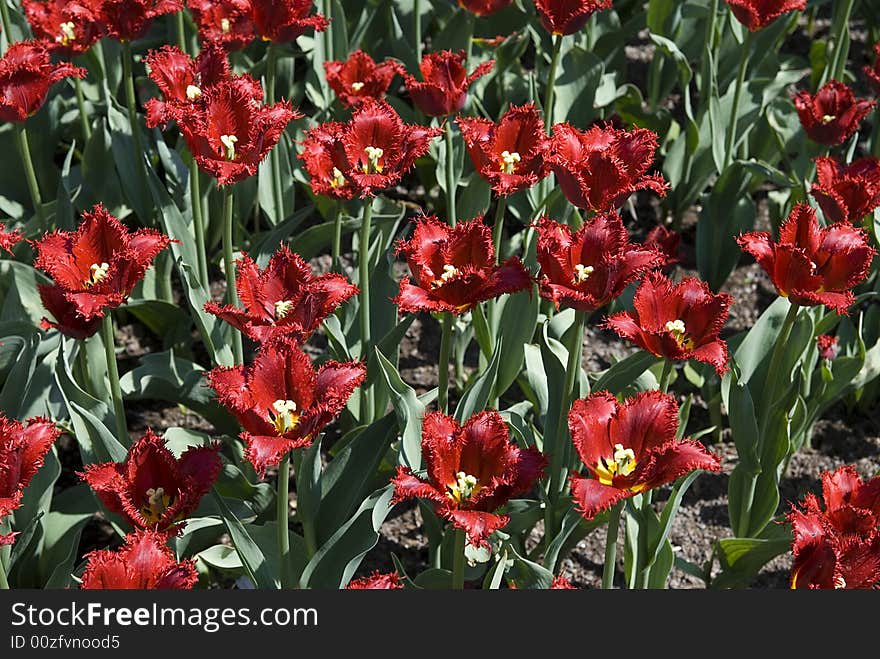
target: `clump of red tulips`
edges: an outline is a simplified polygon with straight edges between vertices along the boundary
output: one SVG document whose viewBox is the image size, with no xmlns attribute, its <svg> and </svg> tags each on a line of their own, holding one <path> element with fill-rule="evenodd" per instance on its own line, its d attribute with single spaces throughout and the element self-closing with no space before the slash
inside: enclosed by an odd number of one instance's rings
<svg viewBox="0 0 880 659">
<path fill-rule="evenodd" d="M 737 0 L 709 3 L 616 3 L 609 0 L 459 0 L 455 3 L 321 2 L 302 0 L 26 0 L 3 7 L 0 112 L 11 153 L 0 197 L 0 587 L 112 589 L 526 589 L 748 587 L 771 559 L 784 555 L 779 586 L 801 589 L 880 588 L 880 477 L 852 429 L 880 400 L 880 315 L 877 310 L 880 197 L 880 43 L 851 49 L 871 3 Z M 396 536 L 401 532 L 419 536 L 419 551 Z M 638 77 L 622 61 L 647 60 Z"/>
</svg>

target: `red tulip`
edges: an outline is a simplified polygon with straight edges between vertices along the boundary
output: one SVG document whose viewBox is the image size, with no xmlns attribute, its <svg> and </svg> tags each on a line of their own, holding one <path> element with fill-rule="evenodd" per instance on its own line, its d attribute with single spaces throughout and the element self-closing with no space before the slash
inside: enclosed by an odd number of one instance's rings
<svg viewBox="0 0 880 659">
<path fill-rule="evenodd" d="M 197 26 L 200 40 L 204 43 L 214 43 L 219 45 L 227 52 L 241 50 L 250 44 L 256 36 L 252 18 L 252 8 L 250 0 L 187 0 L 187 6 Z"/>
<path fill-rule="evenodd" d="M 398 296 L 393 300 L 403 312 L 448 312 L 460 315 L 470 310 L 479 302 L 495 298 L 502 294 L 530 289 L 533 280 L 518 257 L 513 257 L 496 267 L 491 231 L 479 218 L 450 227 L 433 216 L 424 216 L 418 220 L 411 241 L 398 241 L 396 252 L 406 258 L 413 280 L 405 277 L 401 280 Z"/>
<path fill-rule="evenodd" d="M 157 51 L 150 51 L 144 59 L 151 79 L 160 90 L 163 100 L 149 99 L 145 105 L 147 126 L 151 128 L 164 125 L 182 114 L 194 112 L 205 90 L 230 78 L 231 72 L 224 52 L 217 44 L 209 43 L 204 45 L 197 58 L 193 59 L 184 53 L 176 46 L 166 45 Z M 258 83 L 247 76 L 239 76 L 239 84 L 251 87 L 251 95 L 259 101 L 262 97 L 262 91 Z"/>
<path fill-rule="evenodd" d="M 662 254 L 652 249 L 631 242 L 619 216 L 615 214 L 603 214 L 594 217 L 573 234 L 568 226 L 545 218 L 538 224 L 537 258 L 541 268 L 538 280 L 541 296 L 554 302 L 556 308 L 569 307 L 582 311 L 593 311 L 607 304 L 620 295 L 626 287 L 650 268 L 660 267 L 665 260 Z"/>
<path fill-rule="evenodd" d="M 402 69 L 397 62 L 389 60 L 377 64 L 368 54 L 361 50 L 356 50 L 344 61 L 324 62 L 324 68 L 327 81 L 344 106 L 351 108 L 359 105 L 364 99 L 369 98 L 380 100 L 384 97 L 395 75 Z"/>
<path fill-rule="evenodd" d="M 607 126 L 595 126 L 585 131 L 578 130 L 567 124 L 558 124 L 553 127 L 550 154 L 550 162 L 565 196 L 576 207 L 603 213 L 621 208 L 629 197 L 638 190 L 648 189 L 663 197 L 670 187 L 660 175 L 648 175 L 647 171 L 653 162 L 657 145 L 657 136 L 650 130 L 639 128 L 628 131 Z"/>
<path fill-rule="evenodd" d="M 648 234 L 644 242 L 645 247 L 651 248 L 663 254 L 665 261 L 664 266 L 669 266 L 679 261 L 679 255 L 681 239 L 681 234 L 676 231 L 668 229 L 663 225 L 659 224 L 652 229 Z"/>
<path fill-rule="evenodd" d="M 37 253 L 34 266 L 48 273 L 62 292 L 65 299 L 76 308 L 76 313 L 84 321 L 103 316 L 106 309 L 113 309 L 124 303 L 134 287 L 143 277 L 155 256 L 170 244 L 169 238 L 152 229 L 140 229 L 132 233 L 99 203 L 92 211 L 83 213 L 81 222 L 76 232 L 58 231 L 49 233 L 34 243 Z"/>
<path fill-rule="evenodd" d="M 854 299 L 850 289 L 866 278 L 875 251 L 869 244 L 865 232 L 847 223 L 839 223 L 823 228 L 819 226 L 815 210 L 801 203 L 797 206 L 780 228 L 779 241 L 774 243 L 768 232 L 754 232 L 741 235 L 738 239 L 741 248 L 753 257 L 769 276 L 780 295 L 790 298 L 793 303 L 806 306 L 825 305 L 844 315 Z"/>
<path fill-rule="evenodd" d="M 401 581 L 400 577 L 396 572 L 386 573 L 379 573 L 378 570 L 367 576 L 353 580 L 348 584 L 347 589 L 403 589 L 404 585 Z"/>
<path fill-rule="evenodd" d="M 852 466 L 842 466 L 835 471 L 822 473 L 824 511 L 818 497 L 813 494 L 807 494 L 800 509 L 794 506 L 788 516 L 794 532 L 793 550 L 794 558 L 791 575 L 791 587 L 814 589 L 867 589 L 880 587 L 880 476 L 864 482 Z"/>
<path fill-rule="evenodd" d="M 270 106 L 260 104 L 259 99 L 254 97 L 254 89 L 246 79 L 225 79 L 202 91 L 199 103 L 193 105 L 191 112 L 181 114 L 175 118 L 189 149 L 200 168 L 216 178 L 219 186 L 233 184 L 256 174 L 260 163 L 277 143 L 289 121 L 303 117 L 293 109 L 289 101 L 283 101 Z"/>
<path fill-rule="evenodd" d="M 25 41 L 11 44 L 0 60 L 0 121 L 13 122 L 23 122 L 38 111 L 44 103 L 50 88 L 53 84 L 67 77 L 85 78 L 86 70 L 64 62 L 52 64 L 49 52 L 44 45 L 36 41 Z"/>
<path fill-rule="evenodd" d="M 202 497 L 211 489 L 222 467 L 219 455 L 220 445 L 190 447 L 177 459 L 165 445 L 164 440 L 149 430 L 132 445 L 124 462 L 87 465 L 80 475 L 96 493 L 108 510 L 123 515 L 135 528 L 159 531 L 173 531 L 179 528 L 179 524 L 196 510 Z"/>
<path fill-rule="evenodd" d="M 838 337 L 825 334 L 823 334 L 816 337 L 817 346 L 820 358 L 824 360 L 832 360 L 836 358 L 839 352 Z"/>
<path fill-rule="evenodd" d="M 458 0 L 460 7 L 478 16 L 487 16 L 497 12 L 505 8 L 511 4 L 514 0 Z"/>
<path fill-rule="evenodd" d="M 67 299 L 64 289 L 54 285 L 38 284 L 38 291 L 44 307 L 55 319 L 54 323 L 44 316 L 39 324 L 44 330 L 55 329 L 65 335 L 78 340 L 83 340 L 95 334 L 101 327 L 101 317 L 97 315 L 86 321 L 78 312 L 76 305 Z"/>
<path fill-rule="evenodd" d="M 33 477 L 43 465 L 44 458 L 61 431 L 47 419 L 39 417 L 28 419 L 25 424 L 13 419 L 8 419 L 4 413 L 0 412 L 0 521 L 20 506 L 23 493 Z M 11 544 L 15 538 L 10 534 L 5 536 L 0 533 L 0 544 Z"/>
<path fill-rule="evenodd" d="M 535 4 L 539 14 L 542 24 L 546 30 L 554 35 L 570 35 L 582 29 L 595 12 L 612 7 L 612 0 L 535 0 Z"/>
<path fill-rule="evenodd" d="M 283 245 L 272 256 L 266 269 L 261 271 L 253 260 L 244 255 L 237 261 L 236 283 L 239 296 L 245 308 L 206 303 L 205 310 L 221 318 L 254 340 L 263 343 L 274 338 L 288 336 L 304 343 L 327 317 L 343 302 L 358 293 L 358 289 L 341 275 L 330 273 L 314 277 L 309 265 Z"/>
<path fill-rule="evenodd" d="M 472 161 L 480 176 L 489 182 L 497 195 L 508 195 L 531 187 L 549 174 L 548 157 L 549 141 L 545 134 L 544 124 L 533 104 L 521 106 L 511 106 L 497 125 L 488 119 L 459 117 L 457 121 Z"/>
<path fill-rule="evenodd" d="M 119 551 L 103 550 L 90 551 L 85 557 L 88 564 L 82 576 L 81 589 L 116 589 L 139 590 L 190 589 L 198 582 L 198 575 L 194 562 L 189 559 L 177 562 L 171 549 L 166 545 L 167 537 L 160 533 L 140 530 L 126 536 L 126 543 Z"/>
<path fill-rule="evenodd" d="M 880 43 L 876 43 L 873 48 L 874 54 L 874 60 L 873 65 L 866 65 L 863 69 L 868 82 L 874 93 L 880 95 Z"/>
<path fill-rule="evenodd" d="M 311 187 L 315 194 L 345 200 L 351 199 L 361 194 L 361 190 L 350 177 L 352 165 L 347 156 L 344 141 L 348 125 L 337 122 L 327 122 L 310 129 L 301 143 L 302 148 L 298 158 L 302 160 L 309 175 Z"/>
<path fill-rule="evenodd" d="M 402 177 L 428 149 L 431 140 L 442 133 L 441 129 L 405 124 L 395 110 L 385 102 L 367 99 L 356 109 L 352 118 L 348 123 L 342 140 L 346 158 L 351 165 L 350 169 L 342 174 L 344 179 L 352 181 L 360 191 L 361 196 L 370 196 L 399 182 Z"/>
<path fill-rule="evenodd" d="M 876 103 L 870 100 L 857 100 L 852 90 L 842 82 L 831 80 L 820 89 L 815 96 L 806 91 L 799 92 L 793 99 L 801 123 L 809 138 L 819 144 L 830 146 L 840 145 L 852 136 L 858 129 L 860 123 L 874 107 Z"/>
<path fill-rule="evenodd" d="M 143 36 L 157 17 L 180 11 L 184 8 L 183 0 L 74 0 L 70 3 L 71 11 L 75 11 L 82 20 L 100 24 L 109 36 L 120 41 L 133 41 Z"/>
<path fill-rule="evenodd" d="M 14 255 L 12 248 L 24 238 L 20 229 L 12 230 L 8 230 L 4 227 L 0 225 L 0 249 L 7 251 L 10 255 Z"/>
<path fill-rule="evenodd" d="M 402 70 L 407 90 L 417 108 L 426 115 L 432 117 L 447 116 L 459 112 L 466 104 L 468 89 L 474 81 L 490 72 L 494 65 L 494 60 L 482 63 L 468 76 L 466 66 L 467 57 L 464 52 L 438 51 L 424 56 L 420 64 L 420 70 L 423 80 L 419 80 Z"/>
<path fill-rule="evenodd" d="M 309 446 L 314 438 L 342 411 L 353 391 L 364 381 L 366 370 L 363 363 L 327 361 L 315 372 L 308 356 L 292 340 L 280 339 L 262 347 L 251 367 L 237 366 L 229 368 L 216 368 L 208 373 L 209 384 L 217 392 L 219 401 L 235 415 L 245 430 L 240 436 L 247 444 L 246 457 L 262 476 L 268 466 L 278 464 L 283 456 L 293 449 Z"/>
<path fill-rule="evenodd" d="M 427 467 L 426 478 L 417 478 L 408 467 L 399 467 L 396 477 L 392 479 L 395 489 L 392 501 L 398 502 L 417 497 L 432 501 L 439 515 L 466 532 L 470 544 L 476 546 L 487 545 L 490 534 L 508 524 L 508 516 L 494 512 L 515 496 L 527 493 L 541 476 L 546 465 L 546 458 L 535 448 L 522 449 L 511 443 L 507 427 L 498 411 L 490 410 L 476 413 L 461 427 L 456 420 L 439 412 L 430 413 L 424 419 L 422 434 L 422 450 Z"/>
<path fill-rule="evenodd" d="M 727 293 L 713 294 L 706 283 L 694 278 L 685 278 L 676 285 L 660 273 L 650 273 L 640 285 L 634 296 L 634 310 L 613 314 L 604 324 L 621 336 L 632 341 L 645 351 L 672 361 L 680 361 L 692 359 L 712 365 L 720 376 L 728 370 L 728 355 L 726 343 L 718 335 L 727 318 L 729 307 L 733 300 Z"/>
<path fill-rule="evenodd" d="M 318 32 L 324 31 L 330 23 L 324 16 L 319 14 L 309 15 L 314 3 L 310 0 L 251 0 L 253 21 L 258 33 L 264 41 L 271 41 L 277 43 L 286 43 L 294 41 L 308 30 L 312 29 Z"/>
<path fill-rule="evenodd" d="M 855 223 L 861 223 L 864 217 L 880 205 L 880 160 L 872 157 L 858 159 L 850 164 L 842 164 L 829 157 L 818 157 L 816 161 L 818 181 L 811 186 L 810 193 L 819 204 L 828 222 L 849 221 Z"/>
<path fill-rule="evenodd" d="M 75 5 L 67 0 L 22 0 L 24 11 L 35 38 L 42 42 L 48 50 L 59 53 L 65 59 L 88 51 L 102 36 L 103 28 L 100 23 L 81 15 L 75 9 Z"/>
<path fill-rule="evenodd" d="M 678 406 L 673 397 L 657 391 L 641 392 L 621 403 L 609 392 L 599 392 L 575 401 L 567 419 L 574 445 L 591 478 L 573 472 L 571 479 L 572 495 L 580 513 L 588 520 L 619 501 L 672 482 L 678 478 L 695 470 L 720 471 L 720 459 L 706 450 L 701 443 L 689 440 L 676 441 Z"/>
<path fill-rule="evenodd" d="M 806 9 L 806 0 L 726 0 L 734 16 L 751 31 L 756 31 L 764 28 L 783 14 L 793 11 L 802 11 Z"/>
</svg>

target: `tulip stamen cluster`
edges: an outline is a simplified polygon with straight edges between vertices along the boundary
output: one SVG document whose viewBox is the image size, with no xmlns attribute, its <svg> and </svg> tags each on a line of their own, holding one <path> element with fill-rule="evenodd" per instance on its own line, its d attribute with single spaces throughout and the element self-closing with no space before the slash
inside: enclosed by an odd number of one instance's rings
<svg viewBox="0 0 880 659">
<path fill-rule="evenodd" d="M 348 182 L 346 178 L 342 172 L 335 166 L 332 171 L 332 177 L 330 181 L 330 187 L 336 189 L 341 188 L 346 186 Z"/>
<path fill-rule="evenodd" d="M 351 83 L 351 89 L 356 93 L 361 91 L 365 85 L 365 83 L 363 82 L 358 81 Z"/>
<path fill-rule="evenodd" d="M 578 264 L 574 267 L 575 275 L 574 280 L 575 284 L 582 283 L 588 280 L 593 273 L 595 269 L 593 266 L 586 266 L 582 264 Z"/>
<path fill-rule="evenodd" d="M 381 148 L 372 146 L 368 146 L 363 148 L 368 160 L 362 167 L 364 173 L 367 174 L 382 173 L 383 169 L 383 165 L 380 162 L 384 155 L 384 150 Z"/>
<path fill-rule="evenodd" d="M 634 451 L 630 448 L 624 448 L 622 444 L 618 443 L 614 444 L 614 451 L 612 459 L 608 459 L 604 457 L 600 457 L 596 470 L 599 482 L 605 485 L 612 485 L 614 476 L 628 476 L 635 470 L 637 463 Z"/>
<path fill-rule="evenodd" d="M 693 349 L 694 343 L 692 339 L 688 338 L 686 332 L 687 332 L 685 323 L 680 319 L 674 319 L 676 320 L 666 322 L 665 327 L 667 331 L 671 333 L 678 346 L 689 350 Z"/>
<path fill-rule="evenodd" d="M 517 152 L 512 152 L 504 150 L 501 155 L 501 172 L 509 175 L 515 173 L 516 165 L 521 162 L 521 155 Z"/>
<path fill-rule="evenodd" d="M 65 47 L 68 46 L 76 40 L 75 23 L 71 21 L 61 23 L 59 27 L 60 32 L 55 41 Z"/>
<path fill-rule="evenodd" d="M 290 300 L 279 300 L 274 303 L 274 307 L 275 315 L 276 319 L 282 319 L 286 317 L 294 306 L 294 302 Z"/>
<path fill-rule="evenodd" d="M 274 413 L 269 411 L 269 420 L 274 426 L 279 436 L 295 428 L 298 424 L 300 415 L 297 412 L 297 406 L 295 402 L 291 400 L 285 400 L 279 399 L 274 402 L 272 406 Z"/>
<path fill-rule="evenodd" d="M 229 19 L 224 17 L 220 22 L 221 30 L 224 34 L 228 34 L 231 28 L 231 24 Z"/>
<path fill-rule="evenodd" d="M 201 89 L 197 85 L 189 84 L 186 88 L 185 93 L 188 100 L 192 101 L 197 99 L 201 97 L 202 93 Z"/>
<path fill-rule="evenodd" d="M 110 266 L 107 262 L 101 262 L 100 264 L 96 263 L 91 264 L 89 269 L 90 273 L 89 279 L 85 283 L 86 288 L 96 285 L 103 281 L 107 278 Z"/>
<path fill-rule="evenodd" d="M 443 267 L 443 272 L 440 276 L 440 278 L 434 281 L 431 286 L 434 289 L 439 288 L 461 274 L 460 270 L 451 264 L 445 264 Z"/>
<path fill-rule="evenodd" d="M 151 525 L 157 524 L 162 518 L 165 512 L 173 503 L 174 497 L 166 493 L 163 487 L 149 488 L 145 493 L 147 497 L 146 504 L 140 511 L 146 521 Z"/>
<path fill-rule="evenodd" d="M 230 161 L 234 161 L 236 158 L 235 144 L 238 142 L 238 138 L 234 135 L 220 135 L 220 141 L 226 149 L 225 154 L 225 158 Z"/>
<path fill-rule="evenodd" d="M 483 488 L 478 482 L 477 478 L 462 471 L 456 472 L 456 480 L 454 483 L 447 485 L 448 492 L 447 495 L 451 500 L 457 504 L 461 504 L 469 500 L 476 495 L 478 491 Z"/>
</svg>

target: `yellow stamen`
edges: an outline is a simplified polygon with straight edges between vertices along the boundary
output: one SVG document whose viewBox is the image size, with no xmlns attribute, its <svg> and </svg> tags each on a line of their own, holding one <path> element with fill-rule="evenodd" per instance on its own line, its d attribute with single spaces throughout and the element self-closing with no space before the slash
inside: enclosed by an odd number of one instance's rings
<svg viewBox="0 0 880 659">
<path fill-rule="evenodd" d="M 235 160 L 236 156 L 235 145 L 238 141 L 238 138 L 234 135 L 221 135 L 220 140 L 223 145 L 226 149 L 226 153 L 225 156 L 227 160 Z"/>
<path fill-rule="evenodd" d="M 821 120 L 822 123 L 827 125 L 828 124 L 836 120 L 836 115 L 824 115 Z"/>
<path fill-rule="evenodd" d="M 667 331 L 671 333 L 678 346 L 687 349 L 693 349 L 694 344 L 692 339 L 687 338 L 686 333 L 686 327 L 684 322 L 679 319 L 666 322 L 665 327 Z"/>
<path fill-rule="evenodd" d="M 456 472 L 456 481 L 446 486 L 448 491 L 447 496 L 456 503 L 460 504 L 467 501 L 477 494 L 482 488 L 478 483 L 477 478 L 462 471 Z"/>
<path fill-rule="evenodd" d="M 110 266 L 107 262 L 103 262 L 99 264 L 95 263 L 90 266 L 90 276 L 86 283 L 87 288 L 97 284 L 107 278 Z"/>
<path fill-rule="evenodd" d="M 361 91 L 365 85 L 365 83 L 361 82 L 357 81 L 359 82 L 353 82 L 351 85 L 351 89 L 356 93 Z"/>
<path fill-rule="evenodd" d="M 195 85 L 188 85 L 186 89 L 186 96 L 188 100 L 192 101 L 198 99 L 202 94 L 201 89 Z"/>
<path fill-rule="evenodd" d="M 297 406 L 295 401 L 279 399 L 274 402 L 272 406 L 274 413 L 269 411 L 269 419 L 279 436 L 295 428 L 299 420 L 300 415 L 296 412 Z"/>
<path fill-rule="evenodd" d="M 588 280 L 590 276 L 591 276 L 595 269 L 593 266 L 586 266 L 581 264 L 577 264 L 574 268 L 575 274 L 575 283 L 582 283 Z"/>
<path fill-rule="evenodd" d="M 616 443 L 614 446 L 614 451 L 612 459 L 600 458 L 599 462 L 596 467 L 596 472 L 600 483 L 610 486 L 613 482 L 614 476 L 628 476 L 634 471 L 637 463 L 635 457 L 634 451 L 629 448 L 624 448 L 622 444 Z"/>
<path fill-rule="evenodd" d="M 440 278 L 432 282 L 432 287 L 436 288 L 441 286 L 460 274 L 459 269 L 452 265 L 448 264 L 443 266 L 443 273 Z"/>
<path fill-rule="evenodd" d="M 141 508 L 140 512 L 149 524 L 154 524 L 158 522 L 172 503 L 172 497 L 166 493 L 161 486 L 156 488 L 151 488 L 146 491 L 147 499 L 146 504 Z"/>
<path fill-rule="evenodd" d="M 275 315 L 276 319 L 281 319 L 287 316 L 294 304 L 291 300 L 283 300 L 275 302 L 274 307 Z"/>
<path fill-rule="evenodd" d="M 383 166 L 380 162 L 380 160 L 384 155 L 384 150 L 381 148 L 371 146 L 367 146 L 364 150 L 369 162 L 363 166 L 363 171 L 368 174 L 379 173 L 383 172 Z"/>
<path fill-rule="evenodd" d="M 228 18 L 222 18 L 220 22 L 221 29 L 224 34 L 229 33 L 231 28 L 231 24 Z"/>
<path fill-rule="evenodd" d="M 334 167 L 332 173 L 333 177 L 329 185 L 333 188 L 339 188 L 343 187 L 347 184 L 347 180 L 343 174 L 338 168 Z"/>
<path fill-rule="evenodd" d="M 501 153 L 502 160 L 500 169 L 503 174 L 513 174 L 515 171 L 515 167 L 517 163 L 521 162 L 521 155 L 517 152 L 510 152 L 506 150 Z"/>
<path fill-rule="evenodd" d="M 66 47 L 76 40 L 75 23 L 69 21 L 60 24 L 60 35 L 56 37 L 55 41 Z"/>
</svg>

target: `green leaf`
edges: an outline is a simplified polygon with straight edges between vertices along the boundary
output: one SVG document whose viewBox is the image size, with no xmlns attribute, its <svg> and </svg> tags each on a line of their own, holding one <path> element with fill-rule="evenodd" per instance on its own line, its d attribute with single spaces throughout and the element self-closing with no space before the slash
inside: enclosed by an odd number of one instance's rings
<svg viewBox="0 0 880 659">
<path fill-rule="evenodd" d="M 509 545 L 508 548 L 513 555 L 512 565 L 508 573 L 508 581 L 513 582 L 518 589 L 550 589 L 554 575 L 550 570 L 519 555 L 513 547 Z"/>
<path fill-rule="evenodd" d="M 397 426 L 395 416 L 389 413 L 366 427 L 351 431 L 357 435 L 337 453 L 326 467 L 322 480 L 321 504 L 317 526 L 318 543 L 324 542 L 349 519 L 360 504 L 384 480 L 377 473 L 389 447 L 397 436 Z"/>
<path fill-rule="evenodd" d="M 454 416 L 461 424 L 478 411 L 486 409 L 495 386 L 502 350 L 500 345 L 495 351 L 487 368 L 480 376 L 476 378 L 471 386 L 465 391 L 456 408 Z"/>
<path fill-rule="evenodd" d="M 792 541 L 791 530 L 785 525 L 769 525 L 760 538 L 727 538 L 716 541 L 716 553 L 722 569 L 722 573 L 712 579 L 710 586 L 714 588 L 728 588 L 746 585 L 754 578 L 763 566 L 774 558 L 790 550 Z"/>
<path fill-rule="evenodd" d="M 499 337 L 495 350 L 501 353 L 493 398 L 499 398 L 513 383 L 521 371 L 524 359 L 524 346 L 532 341 L 538 317 L 540 297 L 529 291 L 501 297 L 495 310 L 500 317 L 500 324 L 495 333 Z"/>
<path fill-rule="evenodd" d="M 341 526 L 318 550 L 306 566 L 300 578 L 300 587 L 305 588 L 327 588 L 338 589 L 349 581 L 366 553 L 375 546 L 378 540 L 378 531 L 391 509 L 390 502 L 394 489 L 390 484 L 371 494 L 361 505 L 352 517 Z"/>
<path fill-rule="evenodd" d="M 195 561 L 201 561 L 214 568 L 226 571 L 236 571 L 243 570 L 243 565 L 240 556 L 234 547 L 226 545 L 218 544 L 203 550 L 194 556 Z"/>
<path fill-rule="evenodd" d="M 640 351 L 614 364 L 610 368 L 603 372 L 592 388 L 595 391 L 608 391 L 613 394 L 621 393 L 647 370 L 662 360 L 649 352 Z"/>
<path fill-rule="evenodd" d="M 416 470 L 420 469 L 422 460 L 421 445 L 422 419 L 425 413 L 425 405 L 421 402 L 413 389 L 403 381 L 396 368 L 377 347 L 375 352 L 382 372 L 391 395 L 392 401 L 398 420 L 398 424 L 403 430 L 401 438 L 400 460 L 402 464 Z"/>
<path fill-rule="evenodd" d="M 258 589 L 277 589 L 281 586 L 276 578 L 277 572 L 273 574 L 260 547 L 255 543 L 244 526 L 214 488 L 212 491 L 213 499 L 221 512 L 221 516 L 234 545 L 248 574 Z"/>
</svg>

